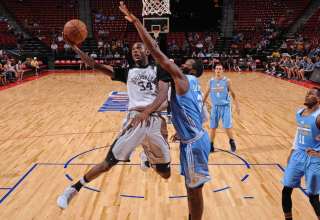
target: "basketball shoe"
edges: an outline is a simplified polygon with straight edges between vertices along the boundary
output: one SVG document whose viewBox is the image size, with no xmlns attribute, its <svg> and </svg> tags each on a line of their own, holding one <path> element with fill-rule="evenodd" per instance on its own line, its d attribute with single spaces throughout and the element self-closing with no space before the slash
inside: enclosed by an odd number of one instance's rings
<svg viewBox="0 0 320 220">
<path fill-rule="evenodd" d="M 57 202 L 58 206 L 62 209 L 66 209 L 67 208 L 69 203 L 74 196 L 78 193 L 76 189 L 74 187 L 68 186 L 70 187 L 67 187 L 63 193 L 63 194 L 58 197 Z"/>
</svg>

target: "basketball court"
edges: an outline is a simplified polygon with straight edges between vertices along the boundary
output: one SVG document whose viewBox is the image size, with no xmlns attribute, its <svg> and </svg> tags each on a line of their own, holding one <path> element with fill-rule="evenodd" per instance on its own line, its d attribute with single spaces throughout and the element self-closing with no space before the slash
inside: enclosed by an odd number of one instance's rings
<svg viewBox="0 0 320 220">
<path fill-rule="evenodd" d="M 114 169 L 91 183 L 73 200 L 68 209 L 61 211 L 56 204 L 57 197 L 72 180 L 76 180 L 93 165 L 103 160 L 108 148 L 120 129 L 125 113 L 121 107 L 118 111 L 99 111 L 112 91 L 125 92 L 126 88 L 124 84 L 113 82 L 106 76 L 93 72 L 52 71 L 40 78 L 0 91 L 1 108 L 0 158 L 2 170 L 0 176 L 0 219 L 116 219 L 120 220 L 153 219 L 187 219 L 187 201 L 183 178 L 179 174 L 179 151 L 177 143 L 170 143 L 173 167 L 172 177 L 168 180 L 163 180 L 151 170 L 145 172 L 140 169 L 139 148 L 134 154 L 130 163 L 117 165 Z M 225 73 L 233 81 L 233 87 L 240 103 L 241 115 L 234 114 L 235 137 L 238 144 L 238 150 L 234 153 L 229 152 L 228 140 L 223 130 L 218 130 L 216 146 L 219 150 L 210 155 L 209 164 L 212 181 L 204 187 L 204 219 L 277 219 L 282 216 L 281 197 L 283 169 L 295 134 L 295 111 L 302 105 L 307 88 L 259 73 L 247 72 L 245 73 Z M 303 188 L 295 190 L 293 197 L 294 206 L 293 211 L 297 219 L 315 219 L 313 212 Z M 208 71 L 200 79 L 203 90 L 211 75 Z M 173 135 L 173 127 L 169 124 L 169 135 Z"/>
</svg>

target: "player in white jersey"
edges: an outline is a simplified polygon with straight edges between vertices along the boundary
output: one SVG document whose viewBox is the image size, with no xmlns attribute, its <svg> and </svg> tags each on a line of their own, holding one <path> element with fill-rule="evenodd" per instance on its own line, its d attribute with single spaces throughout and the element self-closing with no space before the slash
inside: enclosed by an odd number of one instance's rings
<svg viewBox="0 0 320 220">
<path fill-rule="evenodd" d="M 93 68 L 109 76 L 114 80 L 120 81 L 126 83 L 128 92 L 129 100 L 128 112 L 126 121 L 123 126 L 123 129 L 111 146 L 109 151 L 105 159 L 86 173 L 78 182 L 73 185 L 66 188 L 62 195 L 59 196 L 57 202 L 60 208 L 67 208 L 70 201 L 80 190 L 85 185 L 93 180 L 103 173 L 108 171 L 120 161 L 128 162 L 131 154 L 137 146 L 141 144 L 144 149 L 144 154 L 147 158 L 147 163 L 156 170 L 156 171 L 162 178 L 170 178 L 170 157 L 169 146 L 167 142 L 167 132 L 165 119 L 160 115 L 159 108 L 166 102 L 168 91 L 168 84 L 161 79 L 160 69 L 156 66 L 149 63 L 148 58 L 149 53 L 143 43 L 139 42 L 133 45 L 132 50 L 132 57 L 135 63 L 133 67 L 128 69 L 122 68 L 113 68 L 112 66 L 97 64 L 93 59 L 89 57 L 76 46 L 71 44 L 75 52 L 79 54 L 82 60 Z"/>
</svg>

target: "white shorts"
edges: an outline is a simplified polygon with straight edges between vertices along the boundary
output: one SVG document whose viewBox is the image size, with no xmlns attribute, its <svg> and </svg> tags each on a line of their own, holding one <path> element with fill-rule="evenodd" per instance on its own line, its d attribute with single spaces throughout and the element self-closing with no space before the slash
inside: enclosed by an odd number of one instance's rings
<svg viewBox="0 0 320 220">
<path fill-rule="evenodd" d="M 142 125 L 139 125 L 135 128 L 129 128 L 122 134 L 118 138 L 111 150 L 115 158 L 120 161 L 130 161 L 130 156 L 137 146 L 142 145 L 150 163 L 153 164 L 163 164 L 170 163 L 170 155 L 169 146 L 167 140 L 168 132 L 167 134 L 166 120 L 157 113 L 153 113 L 149 116 L 148 120 L 143 122 Z M 126 120 L 123 126 L 124 130 L 131 121 L 139 112 L 135 111 L 130 111 L 127 116 Z"/>
</svg>

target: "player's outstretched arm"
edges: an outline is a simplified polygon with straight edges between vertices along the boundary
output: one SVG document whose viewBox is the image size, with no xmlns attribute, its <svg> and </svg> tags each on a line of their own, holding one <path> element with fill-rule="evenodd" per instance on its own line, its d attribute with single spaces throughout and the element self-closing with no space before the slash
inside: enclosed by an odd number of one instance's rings
<svg viewBox="0 0 320 220">
<path fill-rule="evenodd" d="M 176 92 L 178 95 L 182 95 L 186 93 L 187 92 L 189 88 L 189 84 L 187 79 L 178 66 L 170 61 L 168 57 L 160 50 L 157 44 L 151 36 L 146 30 L 143 26 L 141 22 L 130 12 L 129 11 L 126 6 L 121 0 L 119 8 L 123 14 L 124 14 L 126 19 L 133 24 L 136 28 L 140 37 L 150 52 L 153 57 L 160 65 L 164 70 L 170 74 L 173 79 L 175 83 L 175 88 Z"/>
<path fill-rule="evenodd" d="M 80 49 L 79 48 L 79 47 L 73 44 L 69 41 L 67 40 L 65 36 L 64 37 L 64 41 L 66 41 L 71 47 L 75 52 L 76 53 L 80 56 L 81 60 L 92 68 L 97 70 L 111 77 L 113 77 L 113 67 L 108 65 L 104 65 L 99 63 L 96 63 L 94 59 L 90 57 Z"/>
</svg>

